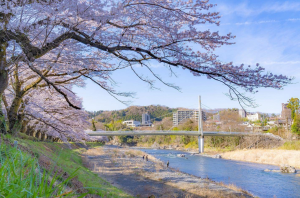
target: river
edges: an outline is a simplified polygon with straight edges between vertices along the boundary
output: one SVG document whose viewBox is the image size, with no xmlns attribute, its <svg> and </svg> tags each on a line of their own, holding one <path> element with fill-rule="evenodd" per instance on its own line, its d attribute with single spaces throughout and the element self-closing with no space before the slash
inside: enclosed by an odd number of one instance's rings
<svg viewBox="0 0 300 198">
<path fill-rule="evenodd" d="M 208 178 L 218 182 L 222 182 L 226 184 L 233 184 L 251 193 L 256 196 L 263 198 L 300 198 L 300 175 L 294 174 L 287 174 L 272 172 L 265 172 L 264 169 L 279 169 L 279 166 L 266 165 L 262 164 L 252 163 L 214 158 L 196 155 L 192 155 L 186 152 L 173 150 L 138 149 L 154 156 L 164 162 L 170 161 L 170 167 L 178 169 L 183 172 L 204 178 L 208 177 Z M 177 157 L 177 154 L 185 154 L 187 158 Z"/>
</svg>

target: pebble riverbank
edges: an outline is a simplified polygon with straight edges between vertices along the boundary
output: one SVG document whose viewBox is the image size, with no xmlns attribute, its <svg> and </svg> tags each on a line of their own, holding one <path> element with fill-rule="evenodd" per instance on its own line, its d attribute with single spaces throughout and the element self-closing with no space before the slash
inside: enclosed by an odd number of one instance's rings
<svg viewBox="0 0 300 198">
<path fill-rule="evenodd" d="M 202 197 L 214 197 L 218 198 L 225 197 L 253 197 L 253 196 L 244 191 L 233 186 L 226 186 L 220 183 L 190 175 L 171 168 L 167 168 L 162 162 L 152 156 L 148 155 L 148 161 L 143 160 L 142 156 L 147 154 L 141 151 L 128 148 L 115 148 L 106 146 L 104 147 L 96 148 L 87 150 L 84 154 L 84 159 L 86 163 L 91 170 L 117 187 L 122 189 L 135 197 L 183 197 L 191 198 Z"/>
</svg>

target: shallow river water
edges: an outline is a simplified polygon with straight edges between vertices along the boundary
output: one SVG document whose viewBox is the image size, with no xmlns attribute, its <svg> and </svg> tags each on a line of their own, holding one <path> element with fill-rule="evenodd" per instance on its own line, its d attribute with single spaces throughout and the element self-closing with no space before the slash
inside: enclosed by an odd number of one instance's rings
<svg viewBox="0 0 300 198">
<path fill-rule="evenodd" d="M 172 150 L 139 149 L 158 158 L 164 162 L 170 161 L 170 167 L 178 169 L 183 172 L 184 172 L 205 178 L 207 177 L 215 181 L 222 182 L 226 184 L 233 184 L 251 193 L 256 196 L 264 198 L 300 198 L 300 173 L 296 174 L 285 174 L 273 172 L 264 172 L 263 169 L 279 169 L 278 166 L 267 165 L 261 164 L 244 162 L 221 159 L 217 159 L 203 156 L 195 155 L 185 152 Z M 177 157 L 177 154 L 185 154 L 187 158 Z"/>
</svg>

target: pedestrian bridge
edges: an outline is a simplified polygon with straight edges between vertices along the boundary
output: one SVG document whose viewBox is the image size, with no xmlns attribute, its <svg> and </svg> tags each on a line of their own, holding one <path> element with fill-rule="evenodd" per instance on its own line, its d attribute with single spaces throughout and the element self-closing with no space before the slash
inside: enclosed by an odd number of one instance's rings
<svg viewBox="0 0 300 198">
<path fill-rule="evenodd" d="M 86 131 L 87 134 L 91 136 L 126 136 L 147 135 L 187 135 L 198 136 L 199 153 L 202 153 L 204 150 L 204 136 L 247 136 L 262 135 L 262 133 L 241 132 L 211 132 L 203 131 L 202 118 L 202 113 L 201 102 L 201 98 L 199 95 L 199 118 L 197 118 L 198 122 L 198 131 L 174 131 L 152 130 L 154 131 L 148 130 L 143 130 L 123 131 Z"/>
<path fill-rule="evenodd" d="M 200 131 L 165 131 L 161 130 L 157 131 L 147 130 L 137 130 L 135 131 L 88 131 L 87 134 L 91 136 L 126 136 L 145 135 L 188 135 L 197 136 L 202 135 L 198 132 Z M 246 132 L 214 132 L 208 131 L 210 132 L 204 131 L 203 132 L 203 136 L 245 136 L 262 135 L 262 133 Z"/>
<path fill-rule="evenodd" d="M 262 133 L 244 132 L 210 132 L 204 131 L 200 133 L 198 132 L 200 131 L 165 131 L 161 130 L 157 131 L 145 130 L 146 131 L 141 130 L 137 130 L 135 131 L 86 131 L 88 135 L 93 136 L 126 136 L 147 135 L 187 135 L 198 136 L 199 153 L 205 152 L 204 151 L 204 136 L 248 136 L 263 135 Z"/>
</svg>

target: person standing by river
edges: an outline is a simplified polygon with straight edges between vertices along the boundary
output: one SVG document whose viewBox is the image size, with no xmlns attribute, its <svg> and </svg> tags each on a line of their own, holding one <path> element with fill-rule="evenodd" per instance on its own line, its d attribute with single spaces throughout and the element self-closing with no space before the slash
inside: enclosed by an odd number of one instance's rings
<svg viewBox="0 0 300 198">
<path fill-rule="evenodd" d="M 169 166 L 169 159 L 167 162 L 167 169 Z"/>
<path fill-rule="evenodd" d="M 143 155 L 143 161 L 145 159 L 145 155 Z"/>
<path fill-rule="evenodd" d="M 146 161 L 148 161 L 148 155 L 146 155 Z"/>
</svg>

